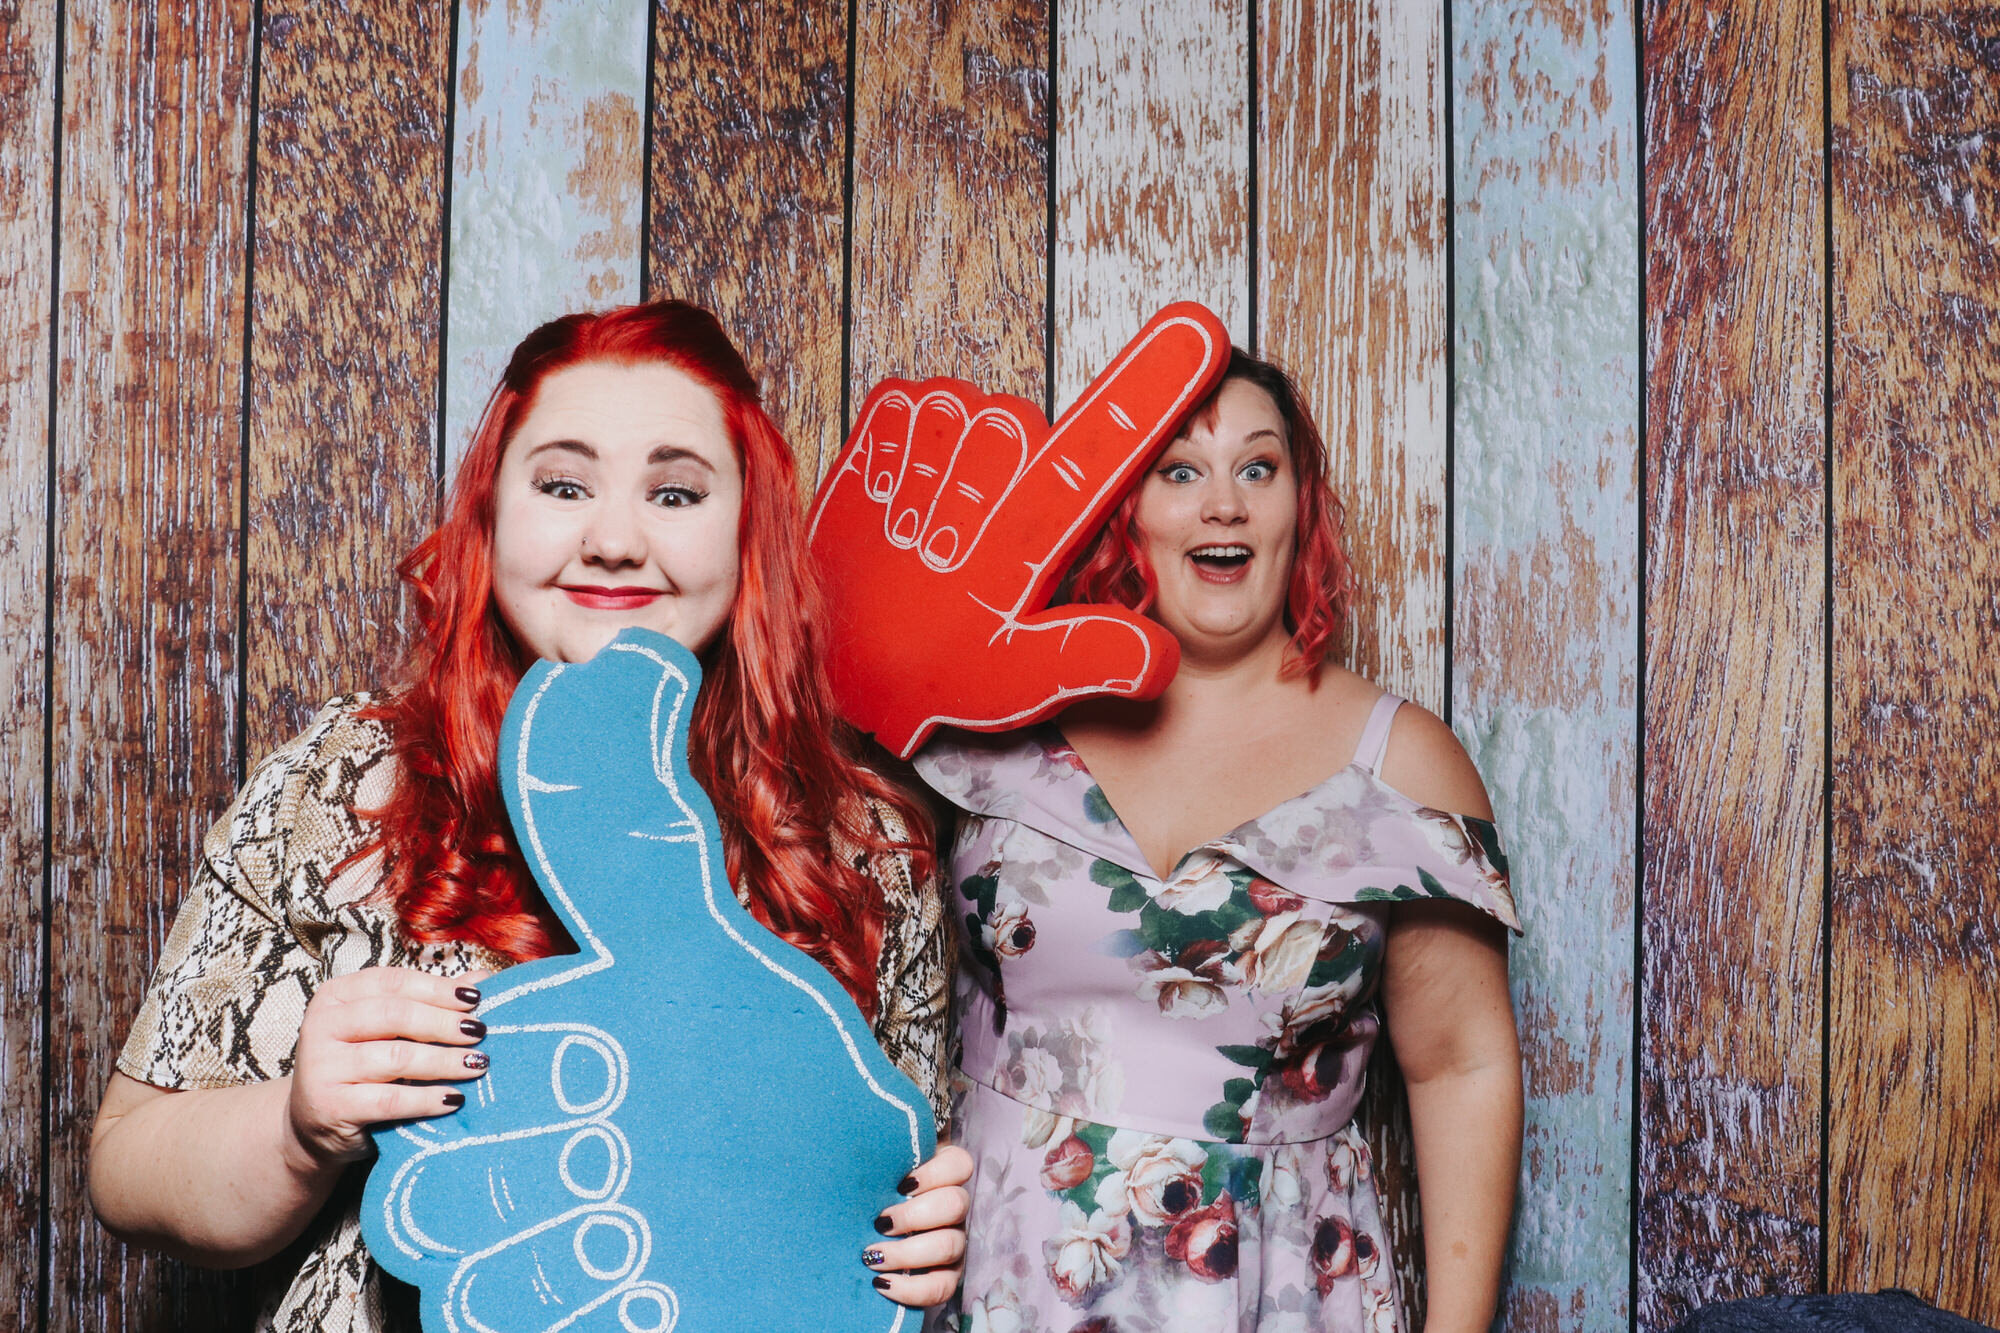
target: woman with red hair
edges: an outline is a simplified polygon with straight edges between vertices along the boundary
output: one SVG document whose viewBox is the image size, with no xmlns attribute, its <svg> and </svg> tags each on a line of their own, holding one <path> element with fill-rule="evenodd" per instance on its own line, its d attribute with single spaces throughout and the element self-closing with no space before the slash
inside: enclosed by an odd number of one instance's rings
<svg viewBox="0 0 2000 1333">
<path fill-rule="evenodd" d="M 1150 616 L 1178 640 L 1179 672 L 1156 701 L 1102 698 L 1070 706 L 1055 724 L 998 736 L 946 735 L 917 756 L 918 773 L 962 812 L 947 879 L 962 928 L 959 997 L 963 1079 L 954 1132 L 975 1159 L 963 1301 L 967 1328 L 1114 1328 L 1123 1333 L 1212 1333 L 1226 1329 L 1385 1333 L 1405 1327 L 1366 1142 L 1354 1123 L 1369 1054 L 1384 1019 L 1408 1084 L 1428 1254 L 1429 1329 L 1488 1329 L 1494 1316 L 1522 1134 L 1521 1066 L 1507 983 L 1505 927 L 1519 928 L 1486 792 L 1446 724 L 1328 659 L 1354 593 L 1324 446 L 1287 375 L 1238 351 L 1216 392 L 1193 412 L 1071 568 L 1068 601 L 1119 604 Z"/>
<path fill-rule="evenodd" d="M 413 1328 L 360 1238 L 358 1188 L 375 1123 L 443 1115 L 465 1102 L 458 1085 L 485 1072 L 477 980 L 494 969 L 573 948 L 534 883 L 510 828 L 496 773 L 500 727 L 515 685 L 534 660 L 586 661 L 625 627 L 669 634 L 703 661 L 688 761 L 717 812 L 731 885 L 758 920 L 823 964 L 869 1019 L 885 1054 L 929 1094 L 941 1118 L 946 956 L 924 808 L 868 766 L 831 708 L 815 641 L 817 591 L 807 572 L 793 461 L 738 352 L 708 312 L 671 300 L 554 320 L 518 346 L 457 474 L 445 521 L 402 564 L 420 625 L 405 683 L 385 693 L 334 699 L 296 739 L 260 764 L 216 826 L 101 1107 L 90 1156 L 92 1205 L 116 1235 L 200 1263 L 234 1268 L 284 1252 L 295 1257 L 257 1326 L 285 1330 Z M 931 1305 L 955 1287 L 963 1244 L 965 1154 L 947 1148 L 901 1183 L 907 1198 L 876 1221 L 886 1239 L 857 1256 L 890 1300 Z"/>
</svg>

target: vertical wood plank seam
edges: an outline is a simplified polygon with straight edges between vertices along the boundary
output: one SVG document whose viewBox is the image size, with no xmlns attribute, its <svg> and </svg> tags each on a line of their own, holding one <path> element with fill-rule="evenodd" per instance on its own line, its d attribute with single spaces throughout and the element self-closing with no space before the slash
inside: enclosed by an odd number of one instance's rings
<svg viewBox="0 0 2000 1333">
<path fill-rule="evenodd" d="M 440 219 L 440 248 L 436 380 L 436 439 L 433 463 L 432 525 L 442 519 L 445 494 L 448 419 L 450 292 L 453 185 L 455 180 L 459 37 L 462 4 L 453 2 L 449 24 L 442 175 L 442 203 Z M 646 254 L 642 229 L 641 266 L 643 275 Z M 648 79 L 648 114 L 650 118 L 651 83 Z M 646 147 L 650 152 L 650 135 Z"/>
<path fill-rule="evenodd" d="M 654 129 L 657 110 L 657 72 L 659 65 L 659 18 L 657 0 L 649 0 L 647 5 L 645 82 L 642 129 L 639 217 L 639 250 L 638 297 L 641 302 L 652 300 L 650 231 L 653 189 L 652 180 L 655 136 Z"/>
<path fill-rule="evenodd" d="M 1455 118 L 1456 89 L 1455 51 L 1451 0 L 1439 0 L 1442 13 L 1443 191 L 1444 225 L 1444 346 L 1446 350 L 1446 372 L 1444 376 L 1444 453 L 1442 702 L 1441 715 L 1448 728 L 1454 719 L 1454 689 L 1456 534 L 1457 517 L 1455 456 L 1457 447 L 1456 290 L 1455 240 L 1457 225 Z M 1439 84 L 1432 80 L 1433 96 Z"/>
<path fill-rule="evenodd" d="M 1639 1333 L 1641 1251 L 1640 1232 L 1643 1098 L 1645 1047 L 1645 860 L 1647 669 L 1649 487 L 1648 472 L 1648 407 L 1650 379 L 1647 351 L 1650 325 L 1647 295 L 1647 235 L 1650 213 L 1647 184 L 1645 5 L 1633 6 L 1634 92 L 1635 96 L 1636 256 L 1639 355 L 1636 413 L 1637 488 L 1636 539 L 1635 767 L 1633 843 L 1633 977 L 1630 1145 L 1628 1168 L 1628 1333 Z"/>
<path fill-rule="evenodd" d="M 842 186 L 843 235 L 842 240 L 840 396 L 841 427 L 839 439 L 845 442 L 852 423 L 853 291 L 855 215 L 856 102 L 859 16 L 857 0 L 849 0 L 846 9 L 846 72 L 844 100 L 845 132 Z M 822 448 L 815 457 L 815 488 L 828 460 Z"/>
<path fill-rule="evenodd" d="M 1259 41 L 1258 17 L 1261 0 L 1246 0 L 1246 47 L 1247 83 L 1246 107 L 1247 139 L 1246 166 L 1246 244 L 1247 272 L 1246 327 L 1241 333 L 1242 341 L 1254 357 L 1260 348 L 1258 295 L 1260 286 L 1259 215 L 1260 182 L 1257 147 L 1260 132 Z"/>
<path fill-rule="evenodd" d="M 252 10 L 247 149 L 246 153 L 241 358 L 239 418 L 238 531 L 237 537 L 238 581 L 237 595 L 236 712 L 241 722 L 235 735 L 233 789 L 241 786 L 246 777 L 249 736 L 249 607 L 252 378 L 253 333 L 255 325 L 255 253 L 261 87 L 261 52 L 264 29 L 264 0 L 254 0 Z"/>
<path fill-rule="evenodd" d="M 66 0 L 57 0 L 52 75 L 54 98 L 52 139 L 47 450 L 45 466 L 43 779 L 39 949 L 40 960 L 39 1037 L 42 1054 L 37 1162 L 37 1333 L 46 1333 L 51 1316 L 53 1267 L 50 1142 L 52 1131 L 53 948 L 51 924 L 53 904 L 53 807 L 55 630 L 57 596 L 58 400 L 60 356 L 62 195 L 66 64 Z"/>
<path fill-rule="evenodd" d="M 1047 12 L 1048 82 L 1045 178 L 1046 182 L 1044 380 L 1044 416 L 1051 421 L 1055 419 L 1056 333 L 1056 271 L 1059 199 L 1057 149 L 1061 98 L 1059 78 L 1059 18 L 1060 0 L 1049 0 Z"/>
<path fill-rule="evenodd" d="M 1815 1291 L 1828 1291 L 1831 1223 L 1830 1206 L 1831 1049 L 1834 896 L 1832 848 L 1834 633 L 1834 418 L 1835 389 L 1834 370 L 1834 183 L 1831 99 L 1831 0 L 1821 0 L 1822 190 L 1823 265 L 1822 298 L 1822 389 L 1824 472 L 1823 480 L 1822 775 L 1821 836 L 1822 864 L 1820 1049 L 1819 1238 Z"/>
</svg>

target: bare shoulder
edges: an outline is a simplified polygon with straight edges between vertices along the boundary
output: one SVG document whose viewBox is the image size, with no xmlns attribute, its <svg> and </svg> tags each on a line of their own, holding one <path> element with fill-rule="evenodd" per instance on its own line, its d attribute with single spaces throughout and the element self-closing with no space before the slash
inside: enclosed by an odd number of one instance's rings
<svg viewBox="0 0 2000 1333">
<path fill-rule="evenodd" d="M 1493 814 L 1489 798 L 1479 773 L 1451 728 L 1429 710 L 1408 701 L 1396 712 L 1380 774 L 1382 781 L 1413 800 L 1431 808 L 1490 820 Z"/>
</svg>

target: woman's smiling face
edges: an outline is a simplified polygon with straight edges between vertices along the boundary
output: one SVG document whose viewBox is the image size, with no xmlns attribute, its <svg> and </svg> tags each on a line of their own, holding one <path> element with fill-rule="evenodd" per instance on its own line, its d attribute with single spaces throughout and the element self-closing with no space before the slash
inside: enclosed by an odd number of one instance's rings
<svg viewBox="0 0 2000 1333">
<path fill-rule="evenodd" d="M 1268 393 L 1245 379 L 1226 380 L 1208 411 L 1198 414 L 1168 446 L 1142 482 L 1134 517 L 1159 590 L 1151 614 L 1175 635 L 1188 658 L 1216 660 L 1238 656 L 1285 632 L 1283 618 L 1296 540 L 1298 488 L 1282 415 Z"/>
<path fill-rule="evenodd" d="M 547 375 L 503 458 L 497 483 L 493 551 L 493 594 L 501 617 L 524 650 L 536 657 L 571 662 L 588 660 L 624 628 L 641 626 L 665 633 L 698 654 L 710 645 L 730 617 L 739 583 L 738 530 L 743 498 L 742 471 L 715 394 L 678 369 L 656 363 L 585 362 Z"/>
</svg>

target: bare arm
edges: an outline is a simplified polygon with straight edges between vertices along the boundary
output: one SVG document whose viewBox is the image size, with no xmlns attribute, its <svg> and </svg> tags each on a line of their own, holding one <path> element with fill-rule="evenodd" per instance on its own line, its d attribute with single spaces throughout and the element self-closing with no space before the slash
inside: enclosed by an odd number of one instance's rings
<svg viewBox="0 0 2000 1333">
<path fill-rule="evenodd" d="M 382 1121 L 443 1114 L 464 1101 L 447 1083 L 480 1076 L 483 1058 L 459 1049 L 479 1041 L 484 1027 L 466 1016 L 479 997 L 466 978 L 446 979 L 404 968 L 371 968 L 322 983 L 305 1013 L 291 1075 L 262 1083 L 207 1090 L 170 1091 L 114 1073 L 101 1104 L 90 1151 L 90 1197 L 105 1228 L 122 1239 L 209 1267 L 241 1267 L 271 1256 L 300 1234 L 330 1194 L 347 1164 L 369 1153 L 368 1126 Z"/>
<path fill-rule="evenodd" d="M 1468 905 L 1443 900 L 1398 905 L 1392 919 L 1385 957 L 1382 994 L 1390 1040 L 1407 1084 L 1425 1238 L 1429 1329 L 1436 1333 L 1490 1329 L 1498 1300 L 1521 1154 L 1523 1101 L 1519 1045 L 1508 985 L 1505 928 Z M 1400 709 L 1382 774 L 1384 781 L 1432 808 L 1491 818 L 1491 803 L 1471 762 L 1446 725 L 1420 708 Z"/>
<path fill-rule="evenodd" d="M 1507 984 L 1504 929 L 1465 905 L 1439 902 L 1398 906 L 1384 961 L 1383 996 L 1391 1042 L 1407 1084 L 1425 1239 L 1429 1317 L 1427 1327 L 1435 1332 L 1489 1329 L 1495 1312 L 1518 1173 L 1522 1133 L 1522 1086 L 1518 1042 Z"/>
</svg>

